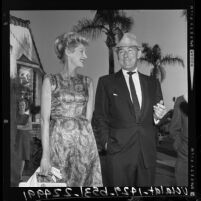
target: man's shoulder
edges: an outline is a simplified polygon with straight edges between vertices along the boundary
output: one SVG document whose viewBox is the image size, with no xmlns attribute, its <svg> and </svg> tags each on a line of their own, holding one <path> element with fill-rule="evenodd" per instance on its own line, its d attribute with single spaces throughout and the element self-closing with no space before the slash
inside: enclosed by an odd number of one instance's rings
<svg viewBox="0 0 201 201">
<path fill-rule="evenodd" d="M 140 72 L 138 72 L 140 76 L 146 79 L 150 79 L 150 76 L 147 75 Z"/>
<path fill-rule="evenodd" d="M 104 81 L 102 82 L 106 82 L 114 79 L 115 75 L 116 74 L 111 74 L 107 75 L 104 75 L 99 78 L 99 80 Z"/>
<path fill-rule="evenodd" d="M 156 79 L 152 76 L 144 74 L 140 72 L 139 71 L 139 76 L 145 80 L 150 81 L 155 81 Z"/>
</svg>

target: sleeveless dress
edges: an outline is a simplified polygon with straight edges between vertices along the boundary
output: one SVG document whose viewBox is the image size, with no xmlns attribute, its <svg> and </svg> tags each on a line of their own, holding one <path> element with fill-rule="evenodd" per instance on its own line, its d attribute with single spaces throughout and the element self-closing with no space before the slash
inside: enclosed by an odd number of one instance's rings
<svg viewBox="0 0 201 201">
<path fill-rule="evenodd" d="M 91 124 L 86 118 L 86 113 L 88 98 L 88 87 L 90 83 L 90 78 L 79 74 L 74 77 L 64 79 L 60 73 L 54 75 L 50 74 L 45 76 L 49 77 L 52 88 L 51 96 L 50 139 L 49 148 L 50 146 L 50 159 L 52 167 L 58 168 L 61 172 L 62 176 L 62 182 L 65 182 L 69 187 L 92 186 L 102 186 L 102 179 L 100 161 L 96 143 Z"/>
</svg>

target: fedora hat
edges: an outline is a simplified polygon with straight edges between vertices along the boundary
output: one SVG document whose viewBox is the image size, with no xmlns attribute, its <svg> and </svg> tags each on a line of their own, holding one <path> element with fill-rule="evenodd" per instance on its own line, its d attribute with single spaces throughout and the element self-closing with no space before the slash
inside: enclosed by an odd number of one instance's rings
<svg viewBox="0 0 201 201">
<path fill-rule="evenodd" d="M 135 46 L 140 50 L 142 50 L 142 49 L 141 45 L 140 47 L 136 39 L 136 36 L 134 34 L 130 33 L 124 33 L 123 37 L 121 39 L 117 45 L 116 44 L 116 48 L 122 47 L 126 47 Z"/>
</svg>

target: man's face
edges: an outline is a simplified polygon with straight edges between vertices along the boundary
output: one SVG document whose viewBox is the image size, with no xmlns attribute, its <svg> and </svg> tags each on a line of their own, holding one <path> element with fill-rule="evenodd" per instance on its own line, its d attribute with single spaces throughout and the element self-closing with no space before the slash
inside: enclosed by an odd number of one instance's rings
<svg viewBox="0 0 201 201">
<path fill-rule="evenodd" d="M 123 69 L 131 71 L 135 69 L 136 67 L 138 56 L 138 51 L 137 47 L 133 46 L 131 47 L 120 47 L 118 50 L 118 57 L 121 68 L 123 68 Z"/>
</svg>

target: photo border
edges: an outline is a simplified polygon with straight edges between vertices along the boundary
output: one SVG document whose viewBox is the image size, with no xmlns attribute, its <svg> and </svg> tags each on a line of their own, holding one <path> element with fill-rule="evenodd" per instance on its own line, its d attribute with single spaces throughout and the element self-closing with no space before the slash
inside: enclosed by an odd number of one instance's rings
<svg viewBox="0 0 201 201">
<path fill-rule="evenodd" d="M 191 75 L 191 70 L 196 71 L 195 64 L 195 2 L 193 0 L 189 1 L 173 1 L 169 1 L 166 5 L 163 1 L 163 5 L 150 3 L 150 5 L 144 2 L 144 5 L 134 5 L 135 9 L 139 10 L 140 9 L 187 9 L 188 17 L 188 55 L 188 82 L 189 100 L 190 110 L 189 127 L 189 131 L 191 131 L 191 136 L 189 136 L 189 187 L 188 191 L 190 196 L 187 200 L 197 199 L 199 195 L 198 192 L 198 181 L 196 169 L 198 155 L 197 146 L 197 142 L 198 134 L 196 134 L 196 122 L 195 115 L 196 111 L 195 104 L 195 90 L 196 86 L 195 81 L 195 76 L 193 76 L 193 80 L 191 83 L 190 73 Z M 4 39 L 2 45 L 2 50 L 3 63 L 2 67 L 3 77 L 3 86 L 10 86 L 10 75 L 8 66 L 9 66 L 9 11 L 12 10 L 65 10 L 72 9 L 81 10 L 86 6 L 81 6 L 81 4 L 74 5 L 70 5 L 63 2 L 59 4 L 55 1 L 49 1 L 49 5 L 40 4 L 40 2 L 32 1 L 34 2 L 21 0 L 11 2 L 11 0 L 8 1 L 4 0 L 3 3 L 3 28 L 2 33 Z M 6 196 L 7 200 L 12 198 L 12 200 L 22 200 L 23 194 L 23 189 L 13 187 L 9 187 L 10 179 L 10 170 L 9 172 L 10 166 L 8 158 L 10 157 L 10 147 L 8 146 L 10 143 L 10 108 L 8 103 L 10 100 L 10 95 L 9 91 L 7 87 L 3 87 L 3 142 L 3 154 L 3 160 L 4 176 L 3 181 L 4 195 Z M 124 198 L 128 200 L 128 197 Z M 92 6 L 89 6 L 87 9 Z M 141 3 L 143 4 L 143 0 Z"/>
</svg>

